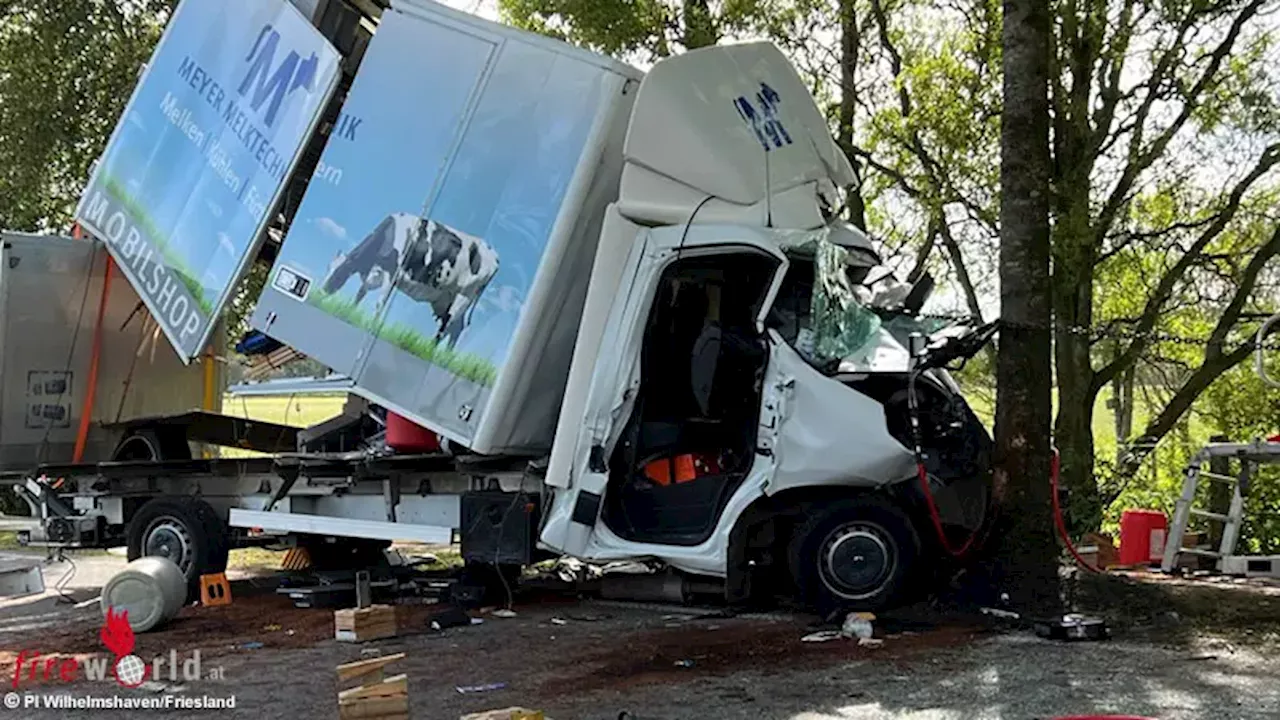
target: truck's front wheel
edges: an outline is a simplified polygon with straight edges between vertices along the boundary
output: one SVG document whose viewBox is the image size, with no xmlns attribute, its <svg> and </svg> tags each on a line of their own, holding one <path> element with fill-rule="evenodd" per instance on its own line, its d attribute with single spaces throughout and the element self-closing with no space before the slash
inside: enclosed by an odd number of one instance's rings
<svg viewBox="0 0 1280 720">
<path fill-rule="evenodd" d="M 876 610 L 901 599 L 906 591 L 920 553 L 919 538 L 909 518 L 900 510 L 882 499 L 867 497 L 832 504 L 818 509 L 797 527 L 790 544 L 789 563 L 794 580 L 804 600 L 823 613 L 839 610 Z"/>
<path fill-rule="evenodd" d="M 229 547 L 225 524 L 209 504 L 198 498 L 190 497 L 162 497 L 153 499 L 142 506 L 130 521 L 127 536 L 127 556 L 130 561 L 147 556 L 165 557 L 177 565 L 187 579 L 189 599 L 198 595 L 200 575 L 224 572 L 228 561 Z"/>
</svg>

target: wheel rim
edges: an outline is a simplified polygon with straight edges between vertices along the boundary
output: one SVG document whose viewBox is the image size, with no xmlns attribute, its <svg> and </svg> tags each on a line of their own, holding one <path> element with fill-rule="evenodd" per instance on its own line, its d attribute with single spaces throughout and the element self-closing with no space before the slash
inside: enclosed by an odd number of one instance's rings
<svg viewBox="0 0 1280 720">
<path fill-rule="evenodd" d="M 818 560 L 820 577 L 826 588 L 836 595 L 849 600 L 865 599 L 880 592 L 893 575 L 898 563 L 895 542 L 884 528 L 874 523 L 860 521 L 845 524 L 828 533 L 820 549 Z"/>
<path fill-rule="evenodd" d="M 193 561 L 193 541 L 190 533 L 182 522 L 173 517 L 161 517 L 152 522 L 144 535 L 143 556 L 163 557 L 173 562 L 184 574 L 189 576 Z"/>
<path fill-rule="evenodd" d="M 159 451 L 147 437 L 136 435 L 127 439 L 120 447 L 116 454 L 116 460 L 159 460 Z"/>
</svg>

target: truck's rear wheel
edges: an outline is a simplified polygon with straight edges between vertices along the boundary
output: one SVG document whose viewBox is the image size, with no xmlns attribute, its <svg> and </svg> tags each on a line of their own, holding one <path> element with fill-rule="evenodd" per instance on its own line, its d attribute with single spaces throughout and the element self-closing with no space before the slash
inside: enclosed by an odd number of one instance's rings
<svg viewBox="0 0 1280 720">
<path fill-rule="evenodd" d="M 127 556 L 130 561 L 146 556 L 156 556 L 168 558 L 182 571 L 188 586 L 188 601 L 199 595 L 199 576 L 226 571 L 229 551 L 229 544 L 225 525 L 212 507 L 197 497 L 159 497 L 148 502 L 140 508 L 129 523 L 127 538 Z"/>
<path fill-rule="evenodd" d="M 823 613 L 839 610 L 877 610 L 904 597 L 920 553 L 920 541 L 909 518 L 893 505 L 878 498 L 866 497 L 823 507 L 798 527 L 792 537 L 789 550 L 789 566 L 803 600 Z"/>
</svg>

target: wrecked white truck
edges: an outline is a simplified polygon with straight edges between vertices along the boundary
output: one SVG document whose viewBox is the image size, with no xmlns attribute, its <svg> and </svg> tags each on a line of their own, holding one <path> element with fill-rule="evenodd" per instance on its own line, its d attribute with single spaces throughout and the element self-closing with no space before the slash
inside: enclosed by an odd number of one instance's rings
<svg viewBox="0 0 1280 720">
<path fill-rule="evenodd" d="M 19 490 L 66 544 L 128 544 L 130 556 L 167 554 L 192 578 L 225 567 L 228 547 L 288 538 L 320 554 L 383 548 L 388 541 L 459 542 L 468 563 L 514 568 L 554 553 L 591 561 L 654 559 L 674 569 L 678 596 L 685 577 L 732 599 L 793 594 L 818 607 L 874 608 L 899 600 L 917 578 L 990 521 L 990 439 L 944 367 L 972 356 L 989 340 L 992 328 L 951 328 L 932 335 L 918 315 L 933 285 L 927 274 L 910 286 L 893 279 L 864 233 L 840 220 L 844 190 L 859 181 L 798 74 L 774 46 L 762 42 L 707 48 L 663 60 L 645 74 L 603 57 L 420 0 L 401 0 L 375 18 L 327 23 L 348 71 L 317 132 L 301 203 L 285 187 L 242 254 L 249 259 L 272 240 L 270 221 L 290 223 L 254 315 L 255 345 L 289 345 L 335 371 L 323 386 L 351 394 L 344 415 L 298 433 L 293 451 L 239 459 L 135 458 L 36 469 L 23 475 Z M 217 112 L 180 129 L 186 141 L 250 142 L 224 104 L 258 94 L 286 109 L 308 52 L 297 52 L 277 75 L 244 73 L 267 34 L 225 35 L 228 63 L 172 61 L 183 87 Z M 103 163 L 122 176 L 108 190 L 126 198 L 87 195 L 79 217 L 125 267 L 138 266 L 145 240 L 130 245 L 129 209 L 148 206 L 145 178 L 111 166 L 111 148 Z M 234 233 L 223 205 L 186 201 L 184 210 L 214 247 Z M 228 189 L 252 196 L 252 173 L 215 164 L 181 172 L 213 174 Z M 408 421 L 440 441 L 419 446 L 388 440 L 388 426 Z M 191 22 L 202 0 L 185 0 L 172 23 Z M 180 271 L 181 242 L 166 248 L 170 272 Z M 191 346 L 179 325 L 170 335 L 180 355 Z M 121 125 L 140 120 L 141 89 Z M 164 73 L 163 42 L 147 76 Z M 273 393 L 296 382 L 256 387 Z M 162 298 L 148 306 L 163 317 Z"/>
</svg>

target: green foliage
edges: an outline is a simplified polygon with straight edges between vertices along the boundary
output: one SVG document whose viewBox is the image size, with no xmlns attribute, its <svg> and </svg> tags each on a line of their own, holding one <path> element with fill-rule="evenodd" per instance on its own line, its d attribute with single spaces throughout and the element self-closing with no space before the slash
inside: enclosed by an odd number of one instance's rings
<svg viewBox="0 0 1280 720">
<path fill-rule="evenodd" d="M 12 0 L 0 4 L 0 228 L 29 231 L 67 231 L 79 195 L 89 175 L 90 166 L 101 152 L 132 91 L 138 72 L 151 53 L 176 0 Z"/>
<path fill-rule="evenodd" d="M 712 45 L 727 37 L 760 29 L 778 15 L 785 15 L 792 3 L 781 0 L 679 0 L 509 0 L 499 0 L 499 7 L 504 20 L 512 25 L 553 37 L 605 54 L 646 64 L 680 51 Z"/>
</svg>

